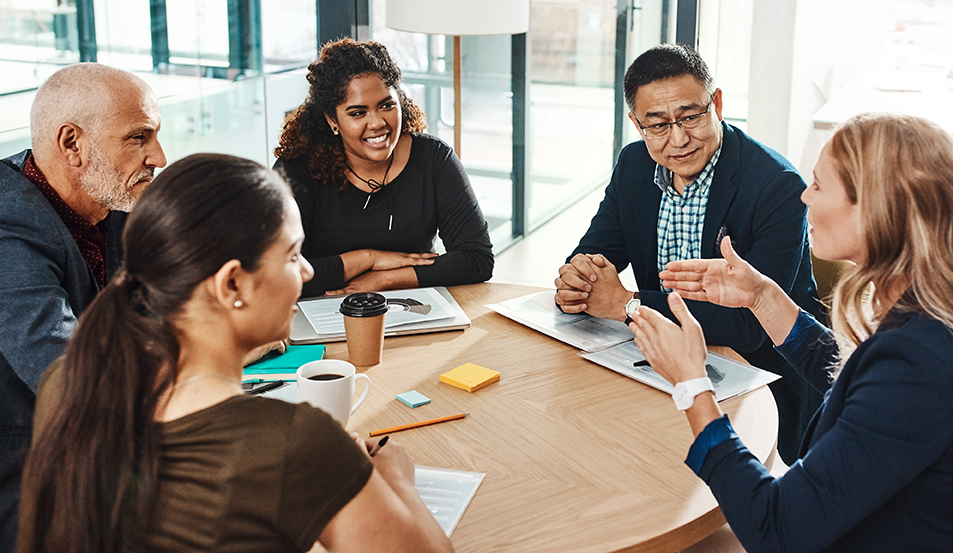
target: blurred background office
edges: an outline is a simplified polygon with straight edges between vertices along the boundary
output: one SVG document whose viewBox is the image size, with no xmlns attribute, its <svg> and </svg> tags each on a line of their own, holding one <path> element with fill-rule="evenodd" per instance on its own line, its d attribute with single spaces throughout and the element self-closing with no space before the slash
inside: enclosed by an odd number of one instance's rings
<svg viewBox="0 0 953 553">
<path fill-rule="evenodd" d="M 606 186 L 618 149 L 638 136 L 626 118 L 620 83 L 628 63 L 640 52 L 660 42 L 694 42 L 713 70 L 717 85 L 724 90 L 726 119 L 788 157 L 808 176 L 831 126 L 860 110 L 888 109 L 925 115 L 953 130 L 953 0 L 532 0 L 528 34 L 462 37 L 462 158 L 489 224 L 498 254 L 548 221 Z M 403 71 L 410 94 L 426 112 L 432 133 L 453 144 L 452 37 L 395 31 L 386 26 L 386 0 L 0 0 L 0 158 L 29 146 L 29 106 L 37 87 L 59 66 L 80 61 L 97 61 L 136 72 L 150 83 L 159 97 L 163 121 L 161 138 L 170 162 L 199 151 L 238 154 L 271 166 L 282 120 L 306 95 L 305 69 L 323 42 L 345 35 L 384 42 Z M 594 206 L 578 224 L 583 231 Z M 566 241 L 564 256 L 579 235 Z"/>
</svg>

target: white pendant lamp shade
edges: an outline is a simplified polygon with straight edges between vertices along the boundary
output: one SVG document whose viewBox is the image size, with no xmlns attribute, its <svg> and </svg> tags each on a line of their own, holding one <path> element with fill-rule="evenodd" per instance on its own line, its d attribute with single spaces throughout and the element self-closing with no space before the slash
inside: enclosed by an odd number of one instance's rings
<svg viewBox="0 0 953 553">
<path fill-rule="evenodd" d="M 459 36 L 474 35 L 516 34 L 527 32 L 529 28 L 530 8 L 530 0 L 386 0 L 386 26 L 401 31 Z"/>
</svg>

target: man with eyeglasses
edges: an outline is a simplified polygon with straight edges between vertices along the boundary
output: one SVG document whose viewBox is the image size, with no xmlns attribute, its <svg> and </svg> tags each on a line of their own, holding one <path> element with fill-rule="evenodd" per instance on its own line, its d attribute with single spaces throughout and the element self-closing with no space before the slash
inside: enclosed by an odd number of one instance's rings
<svg viewBox="0 0 953 553">
<path fill-rule="evenodd" d="M 799 198 L 806 185 L 795 169 L 783 156 L 755 141 L 739 129 L 722 121 L 722 90 L 715 88 L 707 65 L 693 48 L 665 43 L 646 51 L 631 64 L 624 78 L 624 91 L 630 118 L 643 139 L 623 148 L 602 202 L 587 231 L 557 277 L 555 302 L 567 313 L 585 312 L 596 317 L 625 321 L 641 302 L 673 319 L 658 275 L 669 261 L 721 257 L 720 242 L 727 237 L 737 252 L 757 269 L 780 284 L 799 305 L 820 317 L 807 236 L 806 208 Z M 780 374 L 783 378 L 770 386 L 779 408 L 779 453 L 787 464 L 796 459 L 801 437 L 822 396 L 781 358 L 750 311 L 688 301 L 692 313 L 702 325 L 708 344 L 731 347 L 754 365 Z M 629 291 L 622 285 L 617 271 L 631 265 L 639 290 Z"/>
</svg>

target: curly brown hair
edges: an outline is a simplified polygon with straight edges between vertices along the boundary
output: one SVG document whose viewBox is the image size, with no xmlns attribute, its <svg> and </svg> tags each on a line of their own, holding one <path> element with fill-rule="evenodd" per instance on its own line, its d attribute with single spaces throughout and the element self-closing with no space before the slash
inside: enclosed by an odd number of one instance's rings
<svg viewBox="0 0 953 553">
<path fill-rule="evenodd" d="M 342 138 L 332 132 L 325 115 L 336 119 L 336 107 L 345 101 L 349 84 L 354 77 L 370 73 L 379 75 L 385 86 L 396 90 L 402 113 L 401 135 L 408 132 L 421 132 L 427 128 L 425 115 L 401 88 L 401 72 L 382 44 L 370 41 L 357 42 L 347 37 L 324 44 L 318 58 L 310 64 L 307 77 L 310 84 L 309 97 L 290 116 L 285 123 L 278 146 L 274 152 L 276 157 L 288 160 L 308 155 L 308 167 L 318 182 L 343 184 L 346 168 L 345 156 Z"/>
</svg>

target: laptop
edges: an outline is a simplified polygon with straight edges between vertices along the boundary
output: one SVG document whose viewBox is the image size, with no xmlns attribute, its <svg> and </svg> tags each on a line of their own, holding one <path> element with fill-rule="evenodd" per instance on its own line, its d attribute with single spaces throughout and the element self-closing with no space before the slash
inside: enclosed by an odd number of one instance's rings
<svg viewBox="0 0 953 553">
<path fill-rule="evenodd" d="M 470 326 L 470 321 L 448 290 L 444 287 L 386 291 L 381 293 L 389 300 L 390 308 L 385 324 L 385 337 L 466 329 Z M 338 309 L 345 296 L 333 296 L 298 301 L 299 310 L 293 317 L 290 343 L 297 345 L 345 341 L 343 318 Z"/>
</svg>

